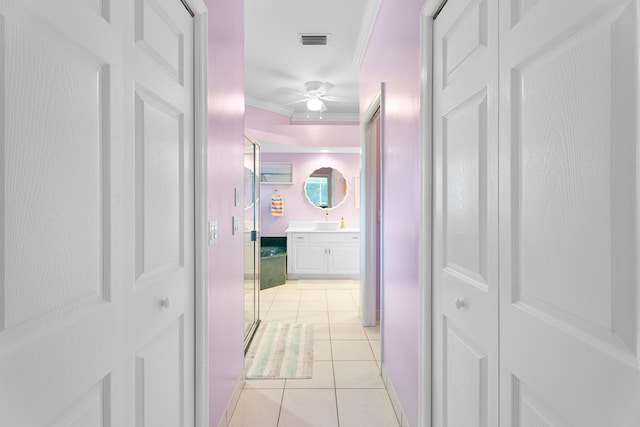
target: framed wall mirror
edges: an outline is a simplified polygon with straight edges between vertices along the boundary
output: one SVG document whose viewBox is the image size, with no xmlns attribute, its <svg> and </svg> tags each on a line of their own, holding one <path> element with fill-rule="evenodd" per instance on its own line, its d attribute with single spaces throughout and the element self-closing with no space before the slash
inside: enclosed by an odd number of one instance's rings
<svg viewBox="0 0 640 427">
<path fill-rule="evenodd" d="M 330 210 L 335 208 L 342 204 L 346 199 L 349 191 L 349 184 L 347 179 L 342 172 L 335 168 L 328 166 L 319 168 L 310 173 L 305 180 L 304 185 L 304 192 L 306 197 L 310 204 L 317 208 Z"/>
</svg>

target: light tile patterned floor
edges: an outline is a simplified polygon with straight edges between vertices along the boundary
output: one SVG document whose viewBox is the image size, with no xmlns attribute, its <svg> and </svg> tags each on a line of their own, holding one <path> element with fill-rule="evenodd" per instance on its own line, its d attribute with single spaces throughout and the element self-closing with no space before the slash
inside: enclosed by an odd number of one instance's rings
<svg viewBox="0 0 640 427">
<path fill-rule="evenodd" d="M 380 334 L 379 327 L 363 328 L 360 324 L 358 313 L 359 290 L 357 281 L 319 281 L 299 280 L 261 292 L 261 317 L 263 322 L 314 323 L 314 367 L 312 379 L 285 380 L 247 380 L 230 423 L 232 427 L 399 427 L 390 399 L 379 374 Z"/>
</svg>

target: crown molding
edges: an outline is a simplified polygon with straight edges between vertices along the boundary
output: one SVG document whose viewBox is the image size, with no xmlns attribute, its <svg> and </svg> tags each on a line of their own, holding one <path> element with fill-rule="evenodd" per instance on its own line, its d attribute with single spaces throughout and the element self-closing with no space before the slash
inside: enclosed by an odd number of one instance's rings
<svg viewBox="0 0 640 427">
<path fill-rule="evenodd" d="M 369 0 L 365 9 L 360 26 L 360 30 L 356 45 L 354 52 L 353 64 L 357 70 L 359 70 L 367 48 L 374 26 L 380 8 L 381 0 Z"/>
<path fill-rule="evenodd" d="M 254 107 L 269 111 L 287 116 L 287 117 L 291 117 L 295 110 L 292 108 L 285 107 L 280 105 L 260 101 L 256 99 L 245 95 L 245 104 Z"/>
<path fill-rule="evenodd" d="M 321 113 L 317 112 L 313 112 L 295 113 L 293 108 L 288 108 L 274 104 L 262 102 L 251 97 L 245 96 L 245 104 L 257 108 L 287 116 L 293 122 L 306 122 L 310 121 L 327 122 L 359 122 L 360 117 L 358 113 L 331 113 L 325 112 Z"/>
<path fill-rule="evenodd" d="M 305 146 L 291 145 L 260 140 L 260 150 L 261 154 L 272 153 L 308 154 L 360 154 L 361 146 L 351 147 L 317 146 Z"/>
<path fill-rule="evenodd" d="M 291 122 L 306 122 L 310 121 L 327 122 L 359 122 L 360 118 L 358 113 L 326 113 L 311 112 L 307 113 L 295 113 L 291 115 Z"/>
</svg>

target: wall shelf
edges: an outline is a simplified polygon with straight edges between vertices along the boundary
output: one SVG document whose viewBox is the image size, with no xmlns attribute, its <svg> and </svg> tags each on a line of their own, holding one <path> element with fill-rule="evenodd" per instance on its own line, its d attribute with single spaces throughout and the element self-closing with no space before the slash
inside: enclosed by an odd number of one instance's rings
<svg viewBox="0 0 640 427">
<path fill-rule="evenodd" d="M 261 163 L 260 184 L 293 184 L 293 163 L 268 163 L 264 162 Z"/>
</svg>

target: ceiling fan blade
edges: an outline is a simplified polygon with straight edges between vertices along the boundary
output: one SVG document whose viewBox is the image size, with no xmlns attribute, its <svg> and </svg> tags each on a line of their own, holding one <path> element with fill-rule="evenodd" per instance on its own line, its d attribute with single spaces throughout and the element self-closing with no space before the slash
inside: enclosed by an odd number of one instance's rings
<svg viewBox="0 0 640 427">
<path fill-rule="evenodd" d="M 353 98 L 349 97 L 339 96 L 322 96 L 321 99 L 331 102 L 339 102 L 348 103 L 357 102 L 357 100 Z"/>
<path fill-rule="evenodd" d="M 307 94 L 293 89 L 288 88 L 284 87 L 286 88 L 281 88 L 282 91 L 284 91 L 295 94 L 298 96 L 303 97 L 307 96 Z"/>
<path fill-rule="evenodd" d="M 332 89 L 336 86 L 329 82 L 325 82 L 318 88 L 318 92 L 325 94 L 332 90 Z"/>
</svg>

